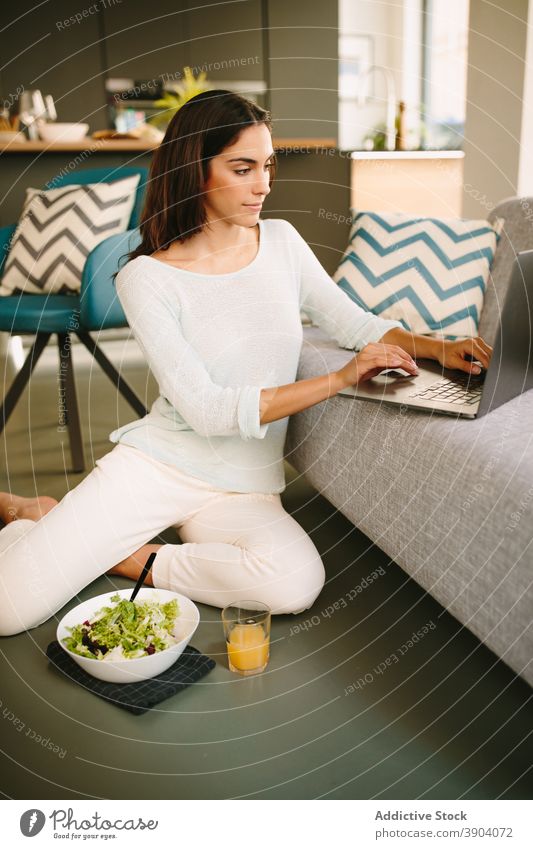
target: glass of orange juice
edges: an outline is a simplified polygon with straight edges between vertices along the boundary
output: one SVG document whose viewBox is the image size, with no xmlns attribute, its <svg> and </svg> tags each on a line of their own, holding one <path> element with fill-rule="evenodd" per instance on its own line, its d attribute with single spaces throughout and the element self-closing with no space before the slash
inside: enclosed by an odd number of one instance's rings
<svg viewBox="0 0 533 849">
<path fill-rule="evenodd" d="M 237 601 L 225 607 L 222 611 L 222 618 L 227 646 L 229 669 L 242 675 L 252 675 L 263 671 L 268 664 L 269 656 L 271 613 L 270 608 L 261 602 L 251 601 Z"/>
</svg>

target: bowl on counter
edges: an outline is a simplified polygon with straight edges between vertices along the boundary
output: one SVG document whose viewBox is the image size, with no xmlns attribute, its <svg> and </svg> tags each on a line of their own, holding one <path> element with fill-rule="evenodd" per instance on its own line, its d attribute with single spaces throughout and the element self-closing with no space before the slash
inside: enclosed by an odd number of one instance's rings
<svg viewBox="0 0 533 849">
<path fill-rule="evenodd" d="M 19 131 L 3 130 L 0 133 L 0 144 L 7 144 L 15 142 L 18 143 L 25 142 L 27 141 L 26 137 L 23 132 Z"/>
<path fill-rule="evenodd" d="M 86 123 L 44 123 L 39 126 L 39 134 L 41 139 L 50 143 L 76 142 L 86 138 L 90 126 Z"/>
<path fill-rule="evenodd" d="M 70 651 L 62 640 L 72 635 L 68 628 L 92 619 L 103 606 L 114 606 L 110 596 L 119 595 L 121 599 L 130 599 L 132 588 L 117 590 L 91 598 L 71 609 L 59 622 L 56 633 L 56 638 L 63 650 L 87 673 L 100 680 L 118 683 L 129 683 L 152 678 L 165 671 L 175 662 L 182 653 L 198 627 L 200 616 L 197 606 L 188 598 L 174 591 L 142 586 L 135 600 L 163 603 L 176 599 L 179 611 L 174 623 L 173 636 L 179 641 L 166 649 L 142 657 L 109 661 L 89 658 Z"/>
</svg>

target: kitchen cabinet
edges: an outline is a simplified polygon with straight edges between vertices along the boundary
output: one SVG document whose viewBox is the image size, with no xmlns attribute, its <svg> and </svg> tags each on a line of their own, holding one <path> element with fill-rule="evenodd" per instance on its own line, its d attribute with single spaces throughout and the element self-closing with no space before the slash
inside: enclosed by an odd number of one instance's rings
<svg viewBox="0 0 533 849">
<path fill-rule="evenodd" d="M 105 70 L 108 77 L 149 80 L 156 79 L 165 74 L 172 76 L 182 72 L 183 68 L 189 61 L 187 19 L 187 3 L 174 0 L 159 0 L 154 4 L 148 4 L 143 0 L 128 0 L 121 3 L 111 3 L 103 8 L 103 16 L 105 36 Z"/>
<path fill-rule="evenodd" d="M 269 86 L 275 134 L 281 137 L 298 136 L 338 136 L 338 3 L 327 4 L 319 0 L 308 0 L 304 5 L 283 0 L 268 0 L 266 8 L 268 45 L 266 54 L 268 58 L 265 78 Z"/>
<path fill-rule="evenodd" d="M 54 0 L 53 4 L 18 0 L 17 4 L 3 3 L 0 12 L 0 26 L 2 30 L 3 45 L 0 78 L 2 100 L 9 105 L 15 101 L 17 91 L 35 89 L 54 96 L 59 122 L 81 121 L 89 123 L 91 131 L 107 125 L 103 76 L 101 72 L 101 42 L 103 19 L 101 10 L 83 17 L 77 22 L 75 15 L 84 11 L 69 0 Z"/>
<path fill-rule="evenodd" d="M 276 137 L 336 138 L 338 73 L 337 42 L 337 6 L 327 7 L 319 0 L 307 0 L 303 17 L 301 5 L 280 0 L 247 0 L 243 2 L 217 2 L 213 0 L 158 0 L 150 5 L 143 0 L 113 0 L 75 8 L 70 0 L 33 4 L 28 0 L 19 0 L 15 12 L 7 3 L 0 13 L 5 43 L 0 85 L 4 101 L 21 86 L 52 94 L 56 101 L 59 121 L 87 121 L 91 132 L 108 126 L 106 78 L 179 81 L 187 64 L 197 71 L 205 68 L 210 83 L 264 83 L 267 94 L 249 93 L 272 111 Z"/>
<path fill-rule="evenodd" d="M 226 81 L 264 81 L 264 66 L 261 0 L 248 0 L 244 3 L 214 3 L 210 0 L 189 0 L 187 17 L 189 57 L 188 62 L 192 67 L 205 68 L 208 79 Z"/>
<path fill-rule="evenodd" d="M 143 0 L 127 0 L 127 15 L 125 4 L 111 4 L 104 9 L 107 76 L 150 80 L 161 78 L 179 82 L 184 65 L 189 65 L 197 74 L 204 66 L 209 80 L 263 80 L 263 65 L 261 0 L 250 0 L 244 3 L 214 3 L 207 0 L 158 0 L 156 7 L 151 7 Z"/>
<path fill-rule="evenodd" d="M 399 212 L 423 216 L 462 217 L 462 206 L 464 151 L 430 151 L 373 152 L 355 151 L 350 154 L 351 160 L 351 207 L 356 210 Z"/>
</svg>

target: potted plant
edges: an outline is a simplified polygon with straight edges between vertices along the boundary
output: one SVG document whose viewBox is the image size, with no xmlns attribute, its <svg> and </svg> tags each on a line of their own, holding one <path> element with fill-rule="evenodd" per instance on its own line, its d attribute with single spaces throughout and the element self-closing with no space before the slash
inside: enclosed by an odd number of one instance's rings
<svg viewBox="0 0 533 849">
<path fill-rule="evenodd" d="M 158 107 L 161 111 L 155 115 L 151 116 L 149 121 L 156 126 L 162 128 L 166 128 L 170 121 L 183 104 L 196 95 L 204 91 L 208 90 L 210 86 L 206 82 L 206 72 L 202 71 L 196 78 L 190 67 L 186 66 L 184 70 L 182 82 L 170 83 L 166 86 L 164 96 L 154 102 L 154 106 Z"/>
</svg>

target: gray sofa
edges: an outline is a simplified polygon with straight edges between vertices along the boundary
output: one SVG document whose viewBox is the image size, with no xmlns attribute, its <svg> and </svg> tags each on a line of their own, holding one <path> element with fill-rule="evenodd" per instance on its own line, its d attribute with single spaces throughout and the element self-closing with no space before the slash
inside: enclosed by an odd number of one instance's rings
<svg viewBox="0 0 533 849">
<path fill-rule="evenodd" d="M 474 421 L 337 396 L 290 417 L 286 443 L 286 460 L 370 539 L 529 684 L 533 683 L 533 389 Z M 479 329 L 480 336 L 493 346 L 498 324 L 498 316 L 516 251 L 533 248 L 533 198 L 510 198 L 500 203 L 488 217 L 503 216 L 505 225 L 492 266 Z M 306 326 L 297 379 L 304 379 L 331 371 L 345 364 L 354 355 L 331 341 L 319 327 Z"/>
</svg>

